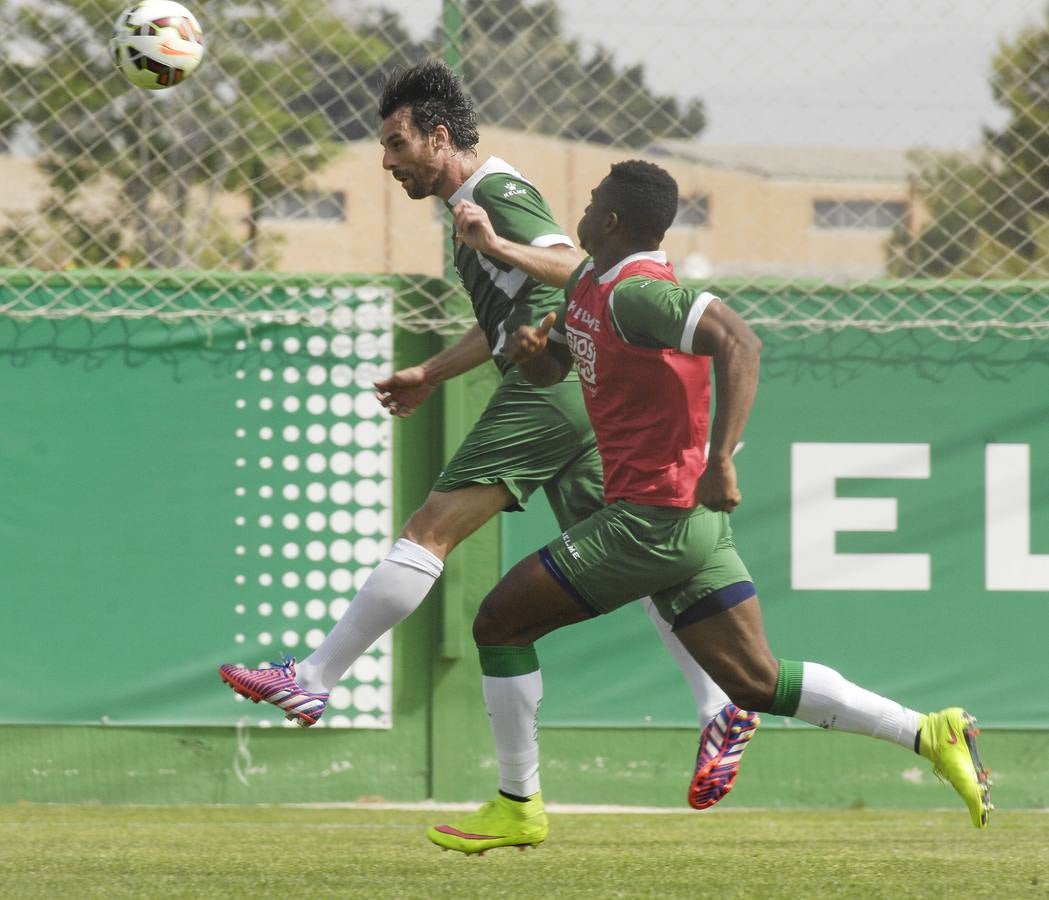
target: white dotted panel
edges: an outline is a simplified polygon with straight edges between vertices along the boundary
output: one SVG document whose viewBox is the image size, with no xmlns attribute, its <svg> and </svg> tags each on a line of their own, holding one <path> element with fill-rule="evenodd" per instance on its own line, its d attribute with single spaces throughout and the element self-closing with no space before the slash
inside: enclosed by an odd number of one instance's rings
<svg viewBox="0 0 1049 900">
<path fill-rule="evenodd" d="M 237 567 L 234 576 L 236 631 L 229 637 L 248 666 L 290 655 L 301 660 L 320 645 L 392 544 L 392 426 L 374 395 L 373 381 L 392 372 L 391 293 L 385 288 L 349 287 L 341 289 L 287 290 L 312 304 L 308 310 L 269 315 L 251 335 L 237 342 L 238 358 L 229 375 L 239 381 L 232 432 L 239 448 L 230 469 L 234 476 L 236 538 L 229 546 Z M 392 724 L 392 636 L 384 635 L 358 659 L 332 693 L 328 713 L 316 727 L 390 728 Z M 263 705 L 255 709 L 245 711 L 262 727 L 288 726 Z"/>
</svg>

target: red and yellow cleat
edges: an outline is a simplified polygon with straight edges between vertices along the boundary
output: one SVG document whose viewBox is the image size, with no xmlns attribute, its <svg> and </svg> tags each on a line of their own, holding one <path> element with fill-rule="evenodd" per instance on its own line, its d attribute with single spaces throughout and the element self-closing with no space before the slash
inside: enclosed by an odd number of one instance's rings
<svg viewBox="0 0 1049 900">
<path fill-rule="evenodd" d="M 992 806 L 990 802 L 990 779 L 988 771 L 981 762 L 976 743 L 976 719 L 963 709 L 956 707 L 923 716 L 919 728 L 919 753 L 933 763 L 933 771 L 940 779 L 950 783 L 967 804 L 975 828 L 987 827 Z"/>
<path fill-rule="evenodd" d="M 527 846 L 536 846 L 547 838 L 549 829 L 541 794 L 539 791 L 523 802 L 510 799 L 501 795 L 486 803 L 477 811 L 452 824 L 433 826 L 426 831 L 429 840 L 445 849 L 451 849 L 470 855 L 499 847 L 516 846 L 523 849 Z"/>
</svg>

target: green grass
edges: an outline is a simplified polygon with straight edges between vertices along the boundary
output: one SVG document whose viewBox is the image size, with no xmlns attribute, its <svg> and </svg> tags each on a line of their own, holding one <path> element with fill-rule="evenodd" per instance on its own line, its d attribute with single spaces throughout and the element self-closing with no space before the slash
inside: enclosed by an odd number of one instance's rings
<svg viewBox="0 0 1049 900">
<path fill-rule="evenodd" d="M 263 807 L 123 807 L 20 804 L 0 807 L 0 898 L 204 897 L 227 898 L 532 898 L 699 897 L 794 898 L 1049 897 L 1049 815 L 1029 810 L 997 813 L 989 830 L 975 831 L 963 812 L 810 811 L 798 812 L 718 811 L 708 814 L 553 814 L 550 840 L 536 850 L 501 849 L 474 858 L 439 850 L 424 839 L 425 826 L 456 814 L 408 811 Z"/>
</svg>

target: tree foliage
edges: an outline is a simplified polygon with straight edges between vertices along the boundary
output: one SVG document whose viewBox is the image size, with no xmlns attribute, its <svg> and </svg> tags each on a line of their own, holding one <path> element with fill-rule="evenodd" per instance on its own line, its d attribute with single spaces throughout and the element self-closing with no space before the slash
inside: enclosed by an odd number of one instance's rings
<svg viewBox="0 0 1049 900">
<path fill-rule="evenodd" d="M 920 167 L 914 190 L 930 218 L 915 235 L 900 229 L 890 241 L 890 271 L 896 275 L 921 275 L 937 277 L 1049 277 L 1049 7 L 1047 3 L 1044 24 L 1024 30 L 1012 43 L 1002 42 L 994 62 L 990 85 L 993 97 L 1009 116 L 1001 130 L 985 130 L 980 157 L 944 156 L 927 159 Z"/>
<path fill-rule="evenodd" d="M 217 240 L 244 232 L 240 256 L 245 268 L 261 263 L 258 224 L 268 197 L 305 184 L 313 170 L 337 151 L 337 133 L 327 112 L 308 93 L 328 75 L 313 48 L 322 43 L 330 54 L 373 67 L 392 50 L 380 37 L 358 35 L 321 0 L 299 0 L 295 3 L 212 4 L 204 23 L 206 52 L 201 74 L 168 91 L 150 92 L 130 87 L 114 69 L 106 47 L 115 8 L 98 0 L 58 0 L 44 4 L 5 3 L 0 11 L 12 27 L 11 44 L 20 50 L 0 60 L 4 119 L 0 120 L 0 138 L 32 142 L 39 168 L 47 174 L 50 193 L 42 202 L 39 236 L 3 242 L 6 247 L 38 247 L 34 258 L 7 260 L 16 264 L 200 266 Z M 248 199 L 247 232 L 218 214 L 221 192 L 239 193 Z M 39 247 L 53 248 L 42 259 Z"/>
<path fill-rule="evenodd" d="M 325 110 L 341 137 L 352 140 L 374 135 L 376 99 L 384 79 L 395 66 L 407 67 L 427 56 L 444 56 L 450 44 L 461 54 L 461 71 L 482 123 L 529 132 L 638 148 L 659 137 L 693 137 L 702 130 L 706 122 L 702 101 L 694 99 L 682 104 L 674 97 L 655 94 L 646 84 L 642 66 L 618 66 L 611 51 L 598 46 L 588 58 L 578 44 L 565 36 L 557 0 L 461 0 L 457 5 L 461 26 L 457 34 L 447 34 L 442 22 L 427 41 L 412 41 L 398 13 L 380 9 L 357 27 L 359 34 L 385 40 L 392 48 L 379 65 L 319 49 L 321 68 L 330 74 L 309 91 L 310 100 Z"/>
<path fill-rule="evenodd" d="M 297 109 L 312 107 L 322 110 L 341 139 L 348 140 L 374 138 L 377 132 L 377 113 L 378 99 L 385 79 L 393 69 L 408 67 L 434 52 L 439 53 L 439 42 L 434 45 L 414 41 L 407 32 L 398 13 L 380 8 L 373 10 L 355 25 L 355 31 L 361 41 L 374 48 L 382 48 L 382 54 L 348 54 L 334 51 L 327 43 L 319 43 L 313 51 L 318 70 L 325 74 L 315 81 L 305 96 L 296 100 L 293 106 Z"/>
<path fill-rule="evenodd" d="M 555 0 L 527 3 L 520 0 L 467 0 L 463 4 L 464 25 L 461 37 L 464 78 L 477 106 L 481 121 L 512 128 L 569 138 L 638 148 L 659 137 L 694 137 L 706 124 L 703 102 L 695 98 L 683 104 L 673 97 L 654 94 L 646 85 L 642 65 L 618 67 L 611 51 L 599 46 L 587 58 L 578 43 L 564 36 L 560 12 Z"/>
</svg>

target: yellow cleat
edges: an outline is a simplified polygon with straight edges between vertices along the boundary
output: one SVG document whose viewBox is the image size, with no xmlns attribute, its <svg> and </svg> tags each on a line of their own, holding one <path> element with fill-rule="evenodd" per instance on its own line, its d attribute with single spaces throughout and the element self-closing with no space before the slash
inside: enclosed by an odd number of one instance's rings
<svg viewBox="0 0 1049 900">
<path fill-rule="evenodd" d="M 933 763 L 934 774 L 951 784 L 967 804 L 974 825 L 978 828 L 986 827 L 991 809 L 989 772 L 982 764 L 977 750 L 976 739 L 979 729 L 975 727 L 976 719 L 961 708 L 956 707 L 922 716 L 919 728 L 919 753 Z"/>
<path fill-rule="evenodd" d="M 427 832 L 428 839 L 439 846 L 468 854 L 481 853 L 489 849 L 507 846 L 518 846 L 522 849 L 529 845 L 536 846 L 547 838 L 549 830 L 541 793 L 537 792 L 524 802 L 512 800 L 501 795 L 494 800 L 486 803 L 478 810 L 454 824 L 431 826 Z"/>
</svg>

